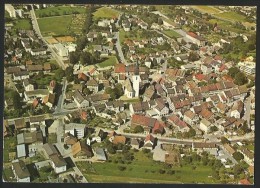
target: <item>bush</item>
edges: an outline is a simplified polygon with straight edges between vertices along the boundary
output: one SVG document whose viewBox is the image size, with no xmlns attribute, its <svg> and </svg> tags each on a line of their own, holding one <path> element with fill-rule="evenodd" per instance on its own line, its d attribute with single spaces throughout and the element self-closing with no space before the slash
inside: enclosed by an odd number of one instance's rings
<svg viewBox="0 0 260 188">
<path fill-rule="evenodd" d="M 170 170 L 166 173 L 171 175 L 175 174 L 175 171 L 174 170 Z"/>
<path fill-rule="evenodd" d="M 160 174 L 164 174 L 165 172 L 165 170 L 161 169 L 159 171 Z"/>
<path fill-rule="evenodd" d="M 143 153 L 148 154 L 146 153 L 150 153 L 150 149 L 145 148 L 141 151 L 143 151 Z"/>
<path fill-rule="evenodd" d="M 122 171 L 126 170 L 126 167 L 124 166 L 118 166 L 118 168 L 121 172 Z"/>
</svg>

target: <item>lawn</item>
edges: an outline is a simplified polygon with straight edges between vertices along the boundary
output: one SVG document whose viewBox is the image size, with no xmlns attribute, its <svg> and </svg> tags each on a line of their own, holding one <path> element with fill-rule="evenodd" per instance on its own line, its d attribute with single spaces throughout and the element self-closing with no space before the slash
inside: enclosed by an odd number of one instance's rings
<svg viewBox="0 0 260 188">
<path fill-rule="evenodd" d="M 211 14 L 215 14 L 220 12 L 220 10 L 215 7 L 209 6 L 192 6 L 192 8 L 196 9 L 201 12 Z"/>
<path fill-rule="evenodd" d="M 110 56 L 109 58 L 104 61 L 96 65 L 101 68 L 102 68 L 110 66 L 113 66 L 118 63 L 118 61 L 116 57 L 117 56 Z"/>
<path fill-rule="evenodd" d="M 211 167 L 207 166 L 197 165 L 197 168 L 194 170 L 191 169 L 191 165 L 183 165 L 183 167 L 174 167 L 171 169 L 165 169 L 163 163 L 156 162 L 154 161 L 141 151 L 134 153 L 135 158 L 131 164 L 121 164 L 113 162 L 97 163 L 87 164 L 84 162 L 78 162 L 77 165 L 80 169 L 87 169 L 82 172 L 90 182 L 119 182 L 123 183 L 127 182 L 152 183 L 176 183 L 180 182 L 191 183 L 196 182 L 215 183 L 207 177 L 212 171 Z M 120 171 L 117 166 L 124 166 L 127 168 L 123 171 Z M 162 174 L 158 172 L 160 169 L 164 169 L 167 173 Z M 173 174 L 168 174 L 169 170 L 173 170 L 176 172 Z M 113 160 L 117 156 L 109 157 Z"/>
<path fill-rule="evenodd" d="M 6 182 L 15 182 L 15 178 L 14 180 L 15 177 L 13 172 L 11 168 L 4 168 L 3 173 L 3 177 Z"/>
<path fill-rule="evenodd" d="M 81 6 L 76 7 L 64 6 L 60 6 L 56 7 L 50 7 L 43 9 L 39 9 L 35 11 L 37 19 L 38 18 L 45 17 L 58 16 L 65 15 L 69 15 L 75 13 L 82 14 L 86 13 L 86 8 Z"/>
<path fill-rule="evenodd" d="M 237 21 L 241 22 L 245 21 L 246 17 L 245 19 L 245 16 L 242 15 L 235 12 L 223 12 L 225 13 L 216 14 L 215 16 L 223 19 L 227 19 L 233 22 Z"/>
<path fill-rule="evenodd" d="M 3 157 L 4 162 L 8 162 L 9 160 L 9 153 L 12 152 L 16 152 L 16 146 L 17 144 L 16 137 L 6 137 L 8 138 L 4 138 L 4 151 L 3 149 L 4 159 Z"/>
<path fill-rule="evenodd" d="M 119 12 L 113 9 L 105 7 L 103 7 L 99 8 L 95 13 L 93 13 L 95 21 L 96 20 L 100 18 L 109 18 L 107 19 L 113 18 L 117 18 L 119 16 Z"/>
<path fill-rule="evenodd" d="M 38 19 L 38 23 L 42 34 L 44 36 L 63 35 L 68 35 L 69 33 L 69 27 L 71 23 L 72 19 L 72 16 L 70 15 L 66 15 L 68 16 L 54 17 L 50 17 L 42 18 Z"/>
<path fill-rule="evenodd" d="M 163 32 L 163 33 L 172 38 L 178 38 L 182 36 L 173 30 L 165 30 L 161 32 Z"/>
<path fill-rule="evenodd" d="M 213 24 L 217 23 L 220 28 L 223 29 L 230 31 L 232 31 L 238 33 L 243 33 L 248 32 L 234 27 L 230 22 L 217 19 L 211 19 L 210 18 L 209 23 Z"/>
<path fill-rule="evenodd" d="M 13 30 L 19 29 L 26 30 L 31 30 L 32 28 L 31 22 L 30 19 L 19 19 L 16 21 L 15 22 Z"/>
</svg>

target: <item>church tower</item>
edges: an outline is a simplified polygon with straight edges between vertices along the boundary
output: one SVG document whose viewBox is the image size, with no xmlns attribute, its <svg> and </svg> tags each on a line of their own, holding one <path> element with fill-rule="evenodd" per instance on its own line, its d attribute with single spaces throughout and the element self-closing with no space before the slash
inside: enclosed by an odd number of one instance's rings
<svg viewBox="0 0 260 188">
<path fill-rule="evenodd" d="M 139 66 L 137 62 L 135 66 L 134 75 L 132 76 L 132 80 L 134 92 L 134 97 L 139 97 L 139 93 L 140 81 L 141 81 L 139 73 Z"/>
</svg>

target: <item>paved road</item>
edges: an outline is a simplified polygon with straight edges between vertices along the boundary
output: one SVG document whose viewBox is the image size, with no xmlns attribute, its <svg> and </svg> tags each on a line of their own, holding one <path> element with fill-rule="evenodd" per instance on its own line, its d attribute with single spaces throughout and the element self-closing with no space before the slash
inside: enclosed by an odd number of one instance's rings
<svg viewBox="0 0 260 188">
<path fill-rule="evenodd" d="M 32 25 L 34 29 L 36 34 L 37 34 L 39 38 L 41 38 L 44 43 L 48 46 L 49 51 L 51 51 L 52 56 L 53 56 L 59 65 L 60 65 L 65 71 L 66 67 L 64 63 L 61 58 L 61 57 L 58 56 L 55 51 L 54 51 L 43 37 L 40 30 L 37 20 L 34 9 L 33 5 L 31 5 L 32 9 L 30 12 L 31 14 Z"/>
<path fill-rule="evenodd" d="M 117 51 L 121 62 L 127 65 L 128 64 L 125 59 L 124 55 L 122 51 L 122 48 L 120 43 L 119 32 L 115 32 L 115 35 L 117 39 L 116 44 Z"/>
<path fill-rule="evenodd" d="M 63 105 L 65 96 L 66 88 L 68 83 L 65 77 L 63 79 L 63 83 L 62 92 L 60 96 L 59 97 L 58 103 L 55 111 L 56 113 L 61 112 L 61 109 L 63 109 Z"/>
<path fill-rule="evenodd" d="M 246 98 L 244 104 L 245 112 L 243 118 L 243 119 L 247 121 L 249 127 L 250 125 L 250 119 L 251 105 L 251 101 L 252 99 L 250 94 L 249 97 Z"/>
</svg>

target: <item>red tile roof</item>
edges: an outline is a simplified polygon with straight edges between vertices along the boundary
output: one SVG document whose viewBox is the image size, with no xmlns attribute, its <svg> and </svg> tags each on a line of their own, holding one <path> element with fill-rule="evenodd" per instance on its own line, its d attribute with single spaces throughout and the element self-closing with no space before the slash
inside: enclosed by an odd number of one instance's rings
<svg viewBox="0 0 260 188">
<path fill-rule="evenodd" d="M 125 73 L 126 72 L 125 68 L 125 64 L 119 63 L 120 64 L 116 64 L 114 68 L 115 73 Z"/>
<path fill-rule="evenodd" d="M 251 184 L 247 179 L 243 179 L 239 181 L 240 184 L 245 185 L 251 185 Z"/>
</svg>

